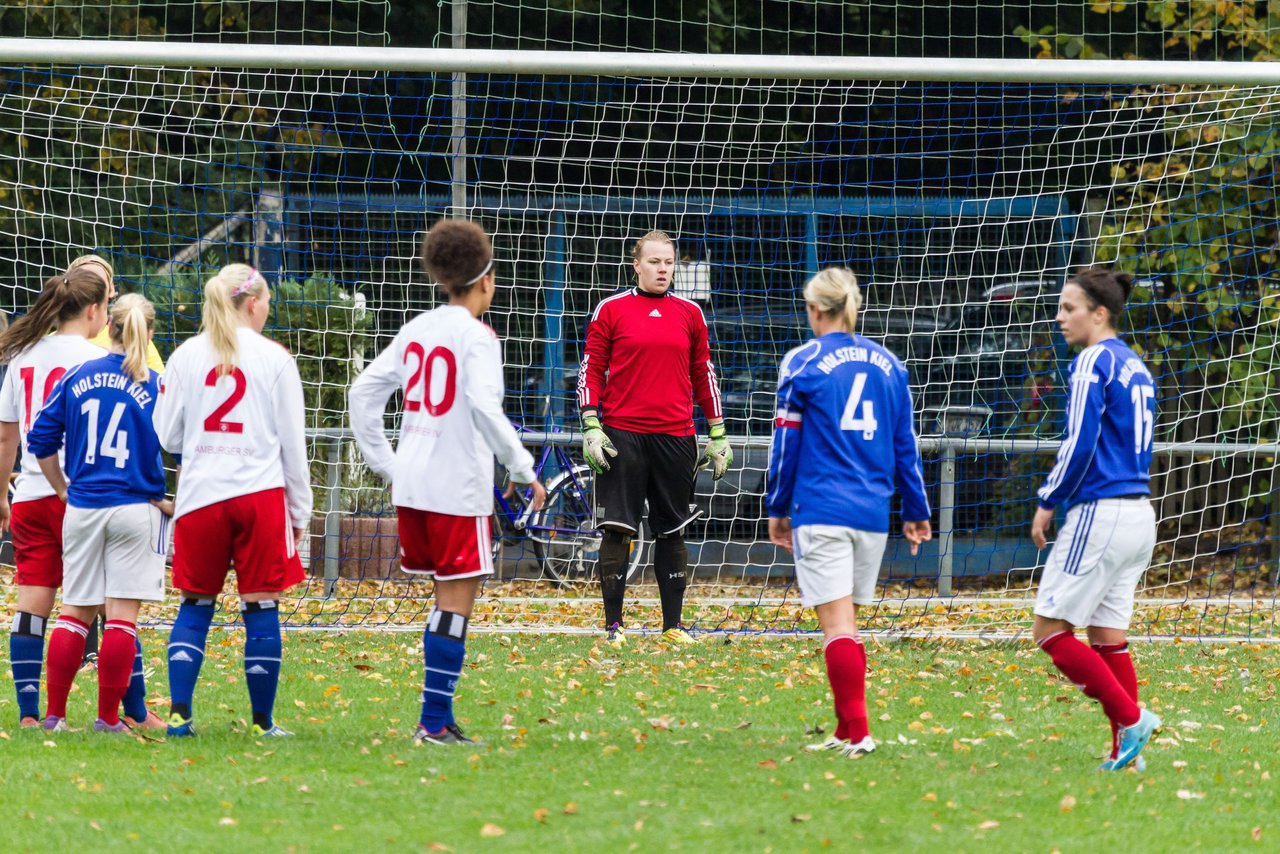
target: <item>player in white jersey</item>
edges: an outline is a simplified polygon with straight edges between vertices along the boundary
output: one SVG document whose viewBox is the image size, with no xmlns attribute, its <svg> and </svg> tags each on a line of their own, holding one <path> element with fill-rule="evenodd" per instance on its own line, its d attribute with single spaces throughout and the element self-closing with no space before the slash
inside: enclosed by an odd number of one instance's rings
<svg viewBox="0 0 1280 854">
<path fill-rule="evenodd" d="M 168 528 L 166 512 L 172 513 L 172 503 L 165 501 L 165 473 L 152 421 L 160 376 L 147 366 L 147 347 L 154 325 L 154 308 L 139 294 L 126 294 L 110 307 L 111 352 L 70 370 L 56 386 L 28 435 L 28 447 L 56 492 L 67 505 L 63 532 L 65 569 L 63 603 L 48 645 L 48 710 L 44 723 L 46 730 L 64 730 L 68 695 L 83 657 L 87 633 L 97 614 L 105 608 L 106 622 L 98 661 L 99 711 L 94 731 L 128 732 L 132 727 L 118 714 L 140 657 L 136 622 L 142 601 L 163 601 Z M 57 454 L 65 448 L 65 475 Z M 153 716 L 144 711 L 142 726 Z"/>
<path fill-rule="evenodd" d="M 168 362 L 154 421 L 163 447 L 178 458 L 180 469 L 175 505 L 173 585 L 183 598 L 168 644 L 171 702 L 168 733 L 174 736 L 193 735 L 191 704 L 217 599 L 233 562 L 246 632 L 244 668 L 253 712 L 253 736 L 289 736 L 272 718 L 281 665 L 282 649 L 278 612 L 279 595 L 305 577 L 296 546 L 310 526 L 312 502 L 305 442 L 303 392 L 296 362 L 286 349 L 260 334 L 269 315 L 270 293 L 265 279 L 248 264 L 230 264 L 206 284 L 200 333 L 177 348 Z"/>
<path fill-rule="evenodd" d="M 1071 364 L 1067 431 L 1055 465 L 1040 490 L 1030 535 L 1037 548 L 1044 548 L 1057 506 L 1067 509 L 1065 519 L 1045 566 L 1036 601 L 1033 636 L 1060 672 L 1101 704 L 1112 726 L 1112 753 L 1101 769 L 1115 771 L 1139 762 L 1141 751 L 1161 723 L 1157 715 L 1137 705 L 1138 681 L 1126 644 L 1136 588 L 1150 562 L 1157 532 L 1149 487 L 1156 391 L 1153 378 L 1138 356 L 1117 335 L 1116 326 L 1131 288 L 1131 276 L 1104 268 L 1090 268 L 1073 275 L 1063 287 L 1057 321 L 1067 344 L 1084 348 Z M 1076 639 L 1074 628 L 1085 625 L 1091 647 Z"/>
<path fill-rule="evenodd" d="M 16 566 L 17 606 L 10 633 L 11 664 L 22 726 L 39 726 L 40 686 L 46 624 L 63 577 L 62 534 L 65 505 L 47 481 L 34 456 L 26 452 L 27 435 L 45 401 L 63 375 L 86 360 L 106 354 L 87 339 L 97 335 L 106 321 L 108 287 L 100 276 L 83 267 L 49 279 L 27 314 L 16 319 L 0 336 L 0 361 L 9 365 L 0 392 L 0 474 L 6 481 L 12 472 L 19 447 L 24 451 L 11 509 L 8 497 L 0 497 L 0 530 L 10 529 Z"/>
<path fill-rule="evenodd" d="M 424 676 L 421 717 L 414 738 L 416 743 L 446 744 L 473 743 L 458 727 L 453 714 L 453 696 L 464 660 L 466 633 L 481 579 L 493 572 L 489 524 L 493 506 L 494 454 L 508 468 L 512 484 L 533 485 L 532 506 L 541 508 L 546 492 L 535 476 L 533 460 L 503 412 L 503 376 L 500 346 L 495 333 L 478 319 L 490 307 L 496 288 L 492 242 L 480 227 L 466 220 L 443 220 L 432 226 L 423 242 L 422 266 L 448 296 L 448 303 L 406 322 L 392 342 L 354 381 L 348 398 L 351 426 L 368 465 L 390 483 L 398 517 L 402 569 L 435 577 L 436 601 L 423 634 Z M 398 390 L 404 391 L 399 440 L 394 451 L 385 434 L 384 413 L 388 399 Z"/>
</svg>

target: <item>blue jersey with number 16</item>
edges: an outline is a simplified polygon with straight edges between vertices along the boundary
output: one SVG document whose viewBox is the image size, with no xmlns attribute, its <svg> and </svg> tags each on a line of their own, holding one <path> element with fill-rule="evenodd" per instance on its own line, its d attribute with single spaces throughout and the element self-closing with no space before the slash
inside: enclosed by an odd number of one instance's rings
<svg viewBox="0 0 1280 854">
<path fill-rule="evenodd" d="M 1047 510 L 1101 499 L 1148 496 L 1157 392 L 1153 378 L 1141 359 L 1119 338 L 1111 338 L 1087 347 L 1073 361 L 1070 368 L 1070 393 L 1067 410 L 1067 434 L 1059 450 L 1055 465 L 1038 493 L 1039 505 Z"/>
<path fill-rule="evenodd" d="M 766 502 L 770 517 L 790 517 L 792 526 L 819 524 L 842 526 L 869 532 L 888 532 L 890 503 L 896 485 L 902 494 L 903 519 L 920 522 L 930 518 L 914 431 L 912 406 L 906 369 L 890 351 L 860 335 L 834 331 L 788 352 L 780 368 L 777 418 L 771 447 Z"/>
<path fill-rule="evenodd" d="M 39 459 L 55 455 L 66 441 L 65 470 L 69 484 L 67 500 L 70 505 L 85 508 L 111 507 L 164 498 L 165 480 L 159 444 L 152 420 L 159 389 L 159 375 L 152 369 L 146 381 L 139 384 L 124 372 L 122 354 L 111 354 L 85 363 L 67 373 L 53 391 L 28 435 L 28 450 Z"/>
</svg>

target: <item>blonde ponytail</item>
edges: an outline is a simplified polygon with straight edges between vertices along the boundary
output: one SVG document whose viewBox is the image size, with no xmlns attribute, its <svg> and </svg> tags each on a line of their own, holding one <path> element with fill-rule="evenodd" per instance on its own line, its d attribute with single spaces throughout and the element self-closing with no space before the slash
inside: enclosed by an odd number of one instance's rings
<svg viewBox="0 0 1280 854">
<path fill-rule="evenodd" d="M 219 363 L 219 376 L 228 373 L 235 367 L 238 360 L 238 328 L 241 324 L 239 317 L 242 306 L 251 297 L 261 297 L 267 289 L 266 281 L 257 270 L 247 264 L 235 263 L 224 267 L 206 283 L 202 313 L 201 332 L 208 334 Z"/>
<path fill-rule="evenodd" d="M 150 333 L 154 326 L 155 314 L 153 305 L 140 294 L 124 294 L 116 300 L 110 311 L 112 341 L 123 348 L 125 355 L 123 368 L 126 374 L 139 383 L 145 382 L 151 373 L 147 362 L 148 344 L 150 340 Z"/>
<path fill-rule="evenodd" d="M 812 276 L 804 287 L 803 294 L 806 302 L 813 305 L 826 315 L 842 314 L 850 332 L 854 331 L 858 313 L 862 303 L 862 295 L 855 276 L 852 271 L 841 267 L 829 267 Z"/>
</svg>

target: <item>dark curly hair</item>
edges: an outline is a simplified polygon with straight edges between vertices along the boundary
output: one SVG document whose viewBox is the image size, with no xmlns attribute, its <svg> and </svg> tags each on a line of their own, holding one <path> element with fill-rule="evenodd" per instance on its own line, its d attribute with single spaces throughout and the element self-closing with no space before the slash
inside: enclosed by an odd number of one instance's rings
<svg viewBox="0 0 1280 854">
<path fill-rule="evenodd" d="M 466 219 L 444 219 L 435 223 L 424 237 L 421 259 L 424 270 L 452 297 L 463 296 L 482 277 L 491 270 L 493 262 L 493 248 L 489 237 L 481 227 Z"/>
<path fill-rule="evenodd" d="M 1068 283 L 1074 283 L 1084 292 L 1090 303 L 1091 308 L 1102 306 L 1108 310 L 1110 322 L 1114 327 L 1132 290 L 1133 275 L 1104 267 L 1090 267 L 1077 272 L 1068 279 Z"/>
</svg>

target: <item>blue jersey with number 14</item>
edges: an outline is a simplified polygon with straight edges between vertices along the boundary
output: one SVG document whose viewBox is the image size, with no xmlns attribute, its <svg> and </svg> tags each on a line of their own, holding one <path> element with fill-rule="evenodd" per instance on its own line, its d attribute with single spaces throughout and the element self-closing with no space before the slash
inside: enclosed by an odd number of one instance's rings
<svg viewBox="0 0 1280 854">
<path fill-rule="evenodd" d="M 88 508 L 112 507 L 164 498 L 165 482 L 159 442 L 152 420 L 159 389 L 159 375 L 152 369 L 146 381 L 139 384 L 124 372 L 122 354 L 112 354 L 84 363 L 66 374 L 54 389 L 28 435 L 28 450 L 38 458 L 55 455 L 66 441 L 65 470 L 69 484 L 67 500 L 73 506 Z"/>
<path fill-rule="evenodd" d="M 903 519 L 920 522 L 930 518 L 914 431 L 912 406 L 906 369 L 890 351 L 860 335 L 834 332 L 811 341 L 787 353 L 780 369 L 777 418 L 771 447 L 766 502 L 770 517 L 790 517 L 793 527 L 811 524 L 837 525 L 872 532 L 888 532 L 890 503 L 896 485 L 902 494 Z"/>
</svg>

